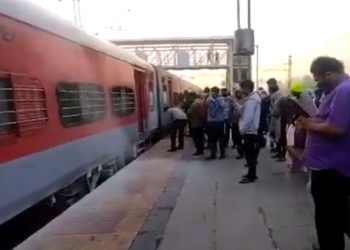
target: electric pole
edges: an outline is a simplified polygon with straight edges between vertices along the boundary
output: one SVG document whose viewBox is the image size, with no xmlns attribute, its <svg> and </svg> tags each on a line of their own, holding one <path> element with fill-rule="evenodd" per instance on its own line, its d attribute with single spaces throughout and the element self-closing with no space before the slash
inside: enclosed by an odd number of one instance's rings
<svg viewBox="0 0 350 250">
<path fill-rule="evenodd" d="M 258 89 L 259 87 L 259 46 L 257 45 L 255 45 L 256 49 L 256 85 Z"/>
<path fill-rule="evenodd" d="M 288 89 L 290 89 L 292 76 L 292 57 L 293 56 L 289 55 L 288 60 Z"/>
<path fill-rule="evenodd" d="M 252 57 L 250 54 L 248 57 L 248 79 L 252 79 Z M 250 31 L 251 27 L 251 0 L 248 0 L 248 28 Z"/>
<path fill-rule="evenodd" d="M 81 15 L 80 0 L 72 0 L 73 8 L 74 24 L 77 26 L 81 27 L 82 25 L 81 19 Z M 61 2 L 64 0 L 59 0 L 57 1 Z"/>
<path fill-rule="evenodd" d="M 237 78 L 238 82 L 241 82 L 241 58 L 238 54 L 237 59 L 238 63 L 237 68 Z M 237 25 L 239 31 L 241 29 L 240 20 L 240 0 L 237 0 Z"/>
</svg>

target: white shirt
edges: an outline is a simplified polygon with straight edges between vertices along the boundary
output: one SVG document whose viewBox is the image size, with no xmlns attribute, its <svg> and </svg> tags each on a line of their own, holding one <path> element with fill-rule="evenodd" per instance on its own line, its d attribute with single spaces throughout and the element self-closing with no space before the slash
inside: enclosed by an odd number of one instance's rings
<svg viewBox="0 0 350 250">
<path fill-rule="evenodd" d="M 183 110 L 177 107 L 172 107 L 167 110 L 167 113 L 170 117 L 170 121 L 179 120 L 187 120 L 187 116 Z"/>
</svg>

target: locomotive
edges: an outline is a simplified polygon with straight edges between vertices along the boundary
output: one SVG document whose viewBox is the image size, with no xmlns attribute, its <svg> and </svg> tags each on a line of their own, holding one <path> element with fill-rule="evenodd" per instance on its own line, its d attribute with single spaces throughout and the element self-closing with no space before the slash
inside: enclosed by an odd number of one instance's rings
<svg viewBox="0 0 350 250">
<path fill-rule="evenodd" d="M 26 0 L 1 0 L 0 11 L 0 224 L 8 220 L 39 202 L 48 199 L 52 201 L 59 197 L 71 198 L 82 184 L 90 190 L 94 189 L 106 172 L 109 177 L 141 153 L 144 143 L 162 131 L 169 123 L 165 115 L 166 106 L 174 106 L 185 91 L 199 91 L 198 87 L 144 61 L 136 56 L 124 51 L 115 45 L 98 38 Z"/>
</svg>

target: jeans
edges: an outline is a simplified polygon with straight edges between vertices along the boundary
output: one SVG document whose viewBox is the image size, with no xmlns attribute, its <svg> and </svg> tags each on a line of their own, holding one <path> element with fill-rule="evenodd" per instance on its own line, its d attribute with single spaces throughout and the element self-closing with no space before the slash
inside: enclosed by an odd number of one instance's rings
<svg viewBox="0 0 350 250">
<path fill-rule="evenodd" d="M 174 150 L 176 149 L 176 138 L 178 135 L 178 138 L 179 148 L 183 148 L 184 144 L 184 132 L 187 122 L 187 120 L 174 120 L 171 125 L 170 128 L 170 129 L 171 149 Z"/>
<path fill-rule="evenodd" d="M 248 167 L 248 172 L 247 177 L 251 179 L 255 179 L 257 177 L 256 173 L 257 161 L 260 149 L 259 143 L 258 140 L 258 136 L 254 134 L 247 134 L 243 135 L 243 147 L 244 155 L 246 159 Z"/>
<path fill-rule="evenodd" d="M 217 144 L 219 141 L 220 152 L 223 157 L 225 154 L 225 150 L 224 131 L 224 122 L 208 122 L 208 127 L 209 131 L 208 136 L 209 136 L 208 141 L 209 139 L 209 145 L 211 152 L 211 157 L 216 157 L 217 149 Z"/>
</svg>

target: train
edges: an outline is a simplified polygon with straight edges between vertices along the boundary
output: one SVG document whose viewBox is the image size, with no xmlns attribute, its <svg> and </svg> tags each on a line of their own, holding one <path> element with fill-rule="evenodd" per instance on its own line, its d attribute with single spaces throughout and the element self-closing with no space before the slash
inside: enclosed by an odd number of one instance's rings
<svg viewBox="0 0 350 250">
<path fill-rule="evenodd" d="M 85 189 L 94 190 L 102 177 L 111 176 L 141 153 L 146 142 L 162 132 L 170 124 L 165 112 L 167 107 L 175 105 L 186 91 L 201 91 L 198 87 L 125 51 L 111 43 L 104 41 L 33 3 L 26 0 L 1 0 L 0 9 L 0 191 L 0 224 L 4 223 L 37 203 L 45 200 L 54 203 L 59 199 L 68 201 L 74 197 L 83 184 Z"/>
</svg>

